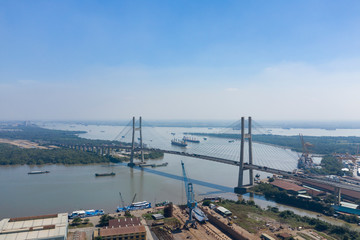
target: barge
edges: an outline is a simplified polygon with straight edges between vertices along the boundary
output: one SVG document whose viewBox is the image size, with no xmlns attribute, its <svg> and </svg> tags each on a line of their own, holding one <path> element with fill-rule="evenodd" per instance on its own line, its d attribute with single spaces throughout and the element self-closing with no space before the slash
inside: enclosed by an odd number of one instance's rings
<svg viewBox="0 0 360 240">
<path fill-rule="evenodd" d="M 196 143 L 200 143 L 200 140 L 196 139 L 197 138 L 185 137 L 184 135 L 183 140 L 183 141 L 188 142 Z"/>
<path fill-rule="evenodd" d="M 32 172 L 28 172 L 28 174 L 43 174 L 50 173 L 50 171 L 30 171 Z"/>
<path fill-rule="evenodd" d="M 113 176 L 117 175 L 113 172 L 109 173 L 95 173 L 96 178 L 97 177 L 106 176 Z"/>
</svg>

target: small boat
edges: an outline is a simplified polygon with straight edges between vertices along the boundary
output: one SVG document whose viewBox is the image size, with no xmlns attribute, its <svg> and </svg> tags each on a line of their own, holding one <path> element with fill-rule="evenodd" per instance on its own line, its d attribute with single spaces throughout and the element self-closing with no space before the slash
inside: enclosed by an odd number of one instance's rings
<svg viewBox="0 0 360 240">
<path fill-rule="evenodd" d="M 232 143 L 236 140 L 230 140 L 227 142 Z"/>
<path fill-rule="evenodd" d="M 170 134 L 175 135 L 175 133 L 173 132 Z"/>
<path fill-rule="evenodd" d="M 207 138 L 205 137 L 202 139 L 207 140 Z"/>
<path fill-rule="evenodd" d="M 43 174 L 51 172 L 49 171 L 30 171 L 32 172 L 28 172 L 28 174 Z"/>
<path fill-rule="evenodd" d="M 95 173 L 96 178 L 97 177 L 104 176 L 113 176 L 117 175 L 113 172 L 109 173 Z"/>
</svg>

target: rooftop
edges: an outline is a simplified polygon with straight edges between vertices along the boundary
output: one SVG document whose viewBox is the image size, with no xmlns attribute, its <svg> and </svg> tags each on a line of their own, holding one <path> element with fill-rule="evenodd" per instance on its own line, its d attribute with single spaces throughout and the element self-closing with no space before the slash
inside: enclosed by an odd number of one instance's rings
<svg viewBox="0 0 360 240">
<path fill-rule="evenodd" d="M 59 214 L 45 215 L 39 216 L 16 218 L 7 218 L 0 221 L 0 240 L 26 239 L 42 239 L 66 236 L 67 232 L 68 220 L 68 213 L 61 213 Z"/>
<path fill-rule="evenodd" d="M 108 228 L 128 227 L 129 226 L 138 226 L 143 225 L 140 222 L 140 218 L 136 217 L 137 218 L 129 218 L 117 219 L 113 219 L 109 220 L 109 226 Z M 106 228 L 105 226 L 104 228 Z"/>
<path fill-rule="evenodd" d="M 282 189 L 286 190 L 290 190 L 298 192 L 299 191 L 306 191 L 307 189 L 298 185 L 287 181 L 277 179 L 270 183 L 271 184 Z"/>
<path fill-rule="evenodd" d="M 103 228 L 99 230 L 99 235 L 103 237 L 108 236 L 113 236 L 126 234 L 139 233 L 145 233 L 146 231 L 144 226 L 142 225 L 138 226 L 135 226 L 121 227 L 107 228 Z"/>
</svg>

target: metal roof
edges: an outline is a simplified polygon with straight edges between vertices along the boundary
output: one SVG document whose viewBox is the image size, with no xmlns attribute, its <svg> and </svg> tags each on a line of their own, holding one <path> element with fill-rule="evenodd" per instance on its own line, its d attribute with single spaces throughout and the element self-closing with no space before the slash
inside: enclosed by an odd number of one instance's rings
<svg viewBox="0 0 360 240">
<path fill-rule="evenodd" d="M 20 218 L 7 218 L 0 221 L 0 240 L 9 240 L 32 239 L 62 239 L 60 238 L 66 239 L 68 223 L 68 213 L 61 213 L 56 215 L 49 215 L 39 216 Z"/>
</svg>

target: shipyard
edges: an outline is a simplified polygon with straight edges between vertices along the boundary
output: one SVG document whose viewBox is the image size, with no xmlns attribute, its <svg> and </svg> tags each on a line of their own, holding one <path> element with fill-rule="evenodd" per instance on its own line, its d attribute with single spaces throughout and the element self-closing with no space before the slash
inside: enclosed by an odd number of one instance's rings
<svg viewBox="0 0 360 240">
<path fill-rule="evenodd" d="M 0 4 L 0 177 L 0 240 L 360 240 L 360 113 L 357 105 L 360 101 L 360 0 L 334 1 L 316 0 L 288 1 L 146 1 L 142 0 L 98 1 L 46 1 L 2 0 Z"/>
</svg>

